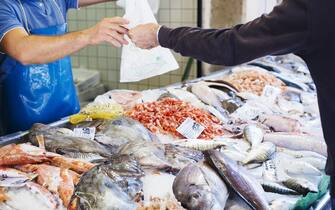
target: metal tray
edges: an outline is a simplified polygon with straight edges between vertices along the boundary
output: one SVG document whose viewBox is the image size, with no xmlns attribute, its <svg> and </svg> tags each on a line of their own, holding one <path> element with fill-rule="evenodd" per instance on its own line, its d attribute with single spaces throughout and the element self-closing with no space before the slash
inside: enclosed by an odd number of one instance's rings
<svg viewBox="0 0 335 210">
<path fill-rule="evenodd" d="M 19 143 L 26 142 L 27 140 L 26 136 L 27 138 L 28 131 L 22 131 L 4 136 L 0 136 L 0 147 L 6 145 L 13 143 Z M 311 206 L 309 210 L 331 210 L 331 202 L 329 193 L 327 193 L 317 202 L 312 206 Z M 226 69 L 209 75 L 208 76 L 193 80 L 183 83 L 179 83 L 168 86 L 171 87 L 180 87 L 184 84 L 191 83 L 203 80 L 207 80 L 216 79 L 225 75 L 229 72 L 230 69 Z M 70 118 L 66 117 L 65 118 L 50 124 L 49 125 L 53 127 L 61 127 L 59 126 L 65 127 L 69 123 L 69 119 Z"/>
</svg>

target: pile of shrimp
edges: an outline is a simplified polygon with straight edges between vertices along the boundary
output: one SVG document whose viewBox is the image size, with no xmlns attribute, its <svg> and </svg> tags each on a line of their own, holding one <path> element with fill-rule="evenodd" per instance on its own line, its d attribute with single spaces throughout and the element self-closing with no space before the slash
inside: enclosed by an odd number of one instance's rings
<svg viewBox="0 0 335 210">
<path fill-rule="evenodd" d="M 179 139 L 184 137 L 179 133 L 178 133 L 177 129 L 188 117 L 205 127 L 205 129 L 198 138 L 201 139 L 212 139 L 218 136 L 222 136 L 224 132 L 223 128 L 219 119 L 215 117 L 203 110 L 195 107 L 188 103 L 177 99 L 169 98 L 165 98 L 164 100 L 147 103 L 137 104 L 131 111 L 127 113 L 128 116 L 142 123 L 146 127 L 153 133 L 160 132 L 164 134 L 171 134 Z"/>
</svg>

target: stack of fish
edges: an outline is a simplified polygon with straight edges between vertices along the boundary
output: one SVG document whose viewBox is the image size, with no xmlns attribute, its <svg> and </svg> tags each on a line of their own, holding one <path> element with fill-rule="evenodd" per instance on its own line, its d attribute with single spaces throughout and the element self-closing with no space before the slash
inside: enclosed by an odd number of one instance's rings
<svg viewBox="0 0 335 210">
<path fill-rule="evenodd" d="M 318 192 L 318 185 L 323 177 L 326 161 L 327 149 L 323 139 L 314 86 L 306 66 L 298 62 L 293 62 L 285 57 L 270 57 L 256 61 L 249 65 L 233 69 L 225 77 L 190 83 L 185 86 L 139 92 L 135 91 L 115 90 L 97 98 L 94 103 L 118 104 L 126 111 L 126 115 L 113 120 L 100 119 L 60 128 L 54 128 L 40 124 L 34 125 L 29 134 L 28 143 L 8 145 L 0 149 L 0 209 L 10 210 L 51 209 L 95 209 L 99 210 L 116 209 L 122 210 L 169 209 L 214 210 L 253 209 L 262 210 L 291 209 L 298 200 L 309 193 Z M 208 132 L 208 127 L 216 127 L 220 132 L 201 134 L 196 139 L 186 139 L 177 129 L 188 117 L 204 127 L 204 132 Z M 94 128 L 93 139 L 80 138 L 72 129 Z M 249 80 L 245 77 L 250 70 L 255 77 Z M 235 81 L 237 73 L 244 76 L 243 80 Z M 252 81 L 252 88 L 240 88 L 249 86 L 248 81 Z M 254 73 L 261 72 L 259 77 Z M 239 84 L 238 88 L 231 84 Z"/>
</svg>

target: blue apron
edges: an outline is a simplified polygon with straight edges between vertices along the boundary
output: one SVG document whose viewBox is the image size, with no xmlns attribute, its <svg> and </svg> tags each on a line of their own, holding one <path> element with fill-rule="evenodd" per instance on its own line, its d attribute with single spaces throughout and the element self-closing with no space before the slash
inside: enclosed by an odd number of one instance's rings
<svg viewBox="0 0 335 210">
<path fill-rule="evenodd" d="M 35 123 L 48 123 L 56 121 L 64 117 L 78 112 L 80 108 L 73 81 L 71 61 L 69 56 L 51 63 L 39 65 L 24 65 L 7 55 L 0 67 L 0 71 L 5 72 L 4 77 L 0 86 L 1 90 L 0 101 L 2 107 L 0 123 L 5 134 L 27 130 Z M 49 3 L 53 3 L 64 20 L 62 24 L 39 29 L 29 29 L 26 15 L 22 3 L 20 5 L 25 18 L 25 27 L 29 34 L 34 35 L 62 35 L 66 33 L 67 29 L 67 25 L 58 5 L 54 0 Z"/>
</svg>

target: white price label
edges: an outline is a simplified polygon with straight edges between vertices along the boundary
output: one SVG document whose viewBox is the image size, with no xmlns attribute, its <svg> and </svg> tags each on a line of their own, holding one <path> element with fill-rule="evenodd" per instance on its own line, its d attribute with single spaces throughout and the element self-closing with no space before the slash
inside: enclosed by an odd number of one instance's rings
<svg viewBox="0 0 335 210">
<path fill-rule="evenodd" d="M 74 131 L 74 135 L 78 137 L 86 138 L 87 139 L 94 140 L 96 131 L 96 128 L 94 127 L 88 127 L 86 128 L 75 128 Z"/>
<path fill-rule="evenodd" d="M 187 118 L 177 129 L 178 132 L 182 135 L 188 139 L 197 139 L 205 129 L 206 128 L 192 119 L 191 118 Z"/>
</svg>

